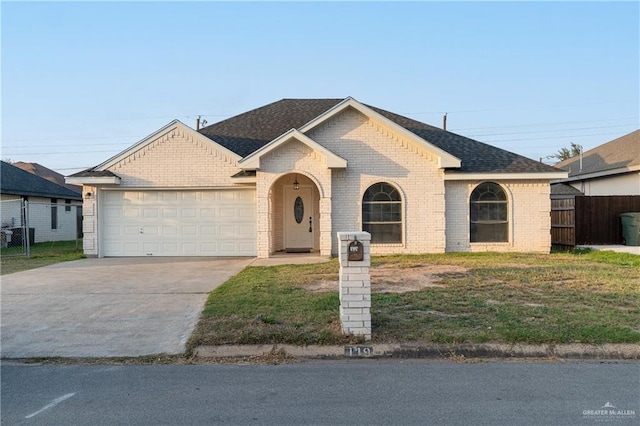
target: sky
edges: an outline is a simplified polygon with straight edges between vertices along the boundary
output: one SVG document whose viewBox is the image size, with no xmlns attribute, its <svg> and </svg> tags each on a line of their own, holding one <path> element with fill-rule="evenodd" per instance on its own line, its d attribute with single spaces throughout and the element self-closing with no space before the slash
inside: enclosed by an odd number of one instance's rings
<svg viewBox="0 0 640 426">
<path fill-rule="evenodd" d="M 323 2 L 1 2 L 1 156 L 3 160 L 35 162 L 67 175 L 99 164 L 176 119 L 194 128 L 199 115 L 210 124 L 284 98 L 342 98 L 347 97 L 439 127 L 447 113 L 447 130 L 538 160 L 553 163 L 548 157 L 574 142 L 587 150 L 640 128 L 640 4 L 636 2 Z"/>
</svg>

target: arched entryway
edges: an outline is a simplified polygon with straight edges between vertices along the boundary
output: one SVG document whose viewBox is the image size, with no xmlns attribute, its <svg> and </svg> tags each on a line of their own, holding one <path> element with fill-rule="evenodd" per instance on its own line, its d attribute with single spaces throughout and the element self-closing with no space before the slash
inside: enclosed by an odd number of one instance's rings
<svg viewBox="0 0 640 426">
<path fill-rule="evenodd" d="M 271 243 L 270 252 L 275 253 L 280 252 L 301 253 L 318 252 L 320 247 L 320 194 L 318 188 L 312 179 L 300 173 L 290 173 L 282 176 L 274 182 L 270 190 Z"/>
</svg>

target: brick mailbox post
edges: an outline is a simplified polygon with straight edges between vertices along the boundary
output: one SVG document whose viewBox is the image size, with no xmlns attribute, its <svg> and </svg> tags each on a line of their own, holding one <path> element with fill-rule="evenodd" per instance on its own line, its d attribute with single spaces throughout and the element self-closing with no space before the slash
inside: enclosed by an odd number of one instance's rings
<svg viewBox="0 0 640 426">
<path fill-rule="evenodd" d="M 340 269 L 339 278 L 340 314 L 343 334 L 363 335 L 366 340 L 371 340 L 371 316 L 370 312 L 371 304 L 370 257 L 370 234 L 366 232 L 339 232 L 337 235 L 340 249 L 339 254 Z"/>
</svg>

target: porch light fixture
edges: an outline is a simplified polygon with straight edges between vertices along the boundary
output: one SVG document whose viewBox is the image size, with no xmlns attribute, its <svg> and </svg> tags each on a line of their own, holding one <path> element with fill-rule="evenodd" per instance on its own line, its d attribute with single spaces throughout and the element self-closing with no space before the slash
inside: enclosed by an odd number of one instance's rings
<svg viewBox="0 0 640 426">
<path fill-rule="evenodd" d="M 299 183 L 297 179 L 297 175 L 296 174 L 294 180 L 293 185 L 293 189 L 295 190 L 299 190 Z"/>
</svg>

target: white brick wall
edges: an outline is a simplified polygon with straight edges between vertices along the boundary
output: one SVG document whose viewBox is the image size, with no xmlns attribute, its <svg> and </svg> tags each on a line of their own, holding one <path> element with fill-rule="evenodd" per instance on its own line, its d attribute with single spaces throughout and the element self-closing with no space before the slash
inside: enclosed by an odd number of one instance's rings
<svg viewBox="0 0 640 426">
<path fill-rule="evenodd" d="M 100 194 L 97 187 L 84 185 L 83 188 L 83 250 L 86 257 L 94 257 L 98 256 L 98 223 L 97 200 Z"/>
<path fill-rule="evenodd" d="M 239 171 L 236 161 L 223 151 L 216 149 L 215 145 L 195 138 L 175 128 L 162 135 L 142 149 L 122 160 L 109 169 L 121 178 L 120 187 L 152 188 L 163 187 L 201 187 L 234 186 L 231 176 Z"/>
<path fill-rule="evenodd" d="M 503 243 L 470 243 L 469 204 L 469 199 L 472 192 L 481 181 L 447 181 L 445 185 L 446 189 L 446 222 L 447 226 L 446 239 L 446 252 L 475 251 L 494 251 L 549 252 L 551 247 L 550 224 L 550 188 L 547 180 L 514 180 L 501 182 L 496 181 L 505 191 L 508 197 L 509 215 L 509 242 Z"/>
<path fill-rule="evenodd" d="M 362 197 L 369 186 L 377 182 L 387 182 L 395 186 L 403 195 L 403 243 L 389 245 L 371 244 L 371 250 L 374 254 L 399 253 L 445 252 L 444 190 L 443 175 L 437 165 L 435 157 L 421 147 L 394 134 L 392 130 L 349 108 L 337 116 L 309 132 L 308 136 L 346 160 L 348 164 L 347 170 L 335 170 L 332 175 L 333 209 L 332 232 L 345 232 L 362 229 Z M 338 249 L 334 240 L 331 252 L 336 255 Z"/>
</svg>

